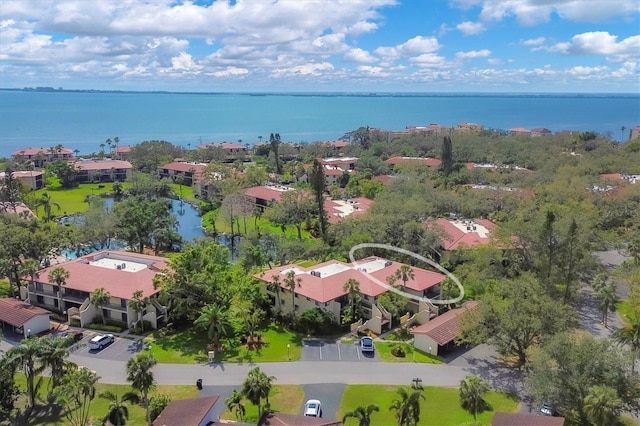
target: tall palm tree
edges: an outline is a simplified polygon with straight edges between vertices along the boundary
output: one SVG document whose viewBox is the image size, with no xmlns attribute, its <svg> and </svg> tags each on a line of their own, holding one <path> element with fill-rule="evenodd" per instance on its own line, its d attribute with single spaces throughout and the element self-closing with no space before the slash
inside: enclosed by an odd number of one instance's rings
<svg viewBox="0 0 640 426">
<path fill-rule="evenodd" d="M 268 285 L 269 290 L 275 293 L 277 307 L 278 313 L 282 312 L 281 300 L 280 295 L 281 290 L 280 281 L 280 276 L 278 275 L 274 275 L 271 282 Z"/>
<path fill-rule="evenodd" d="M 37 391 L 36 379 L 44 369 L 43 365 L 39 361 L 41 355 L 43 351 L 43 342 L 42 338 L 32 337 L 23 340 L 20 345 L 14 347 L 8 350 L 5 356 L 8 361 L 9 365 L 13 366 L 14 370 L 22 369 L 26 377 L 27 385 L 27 394 L 30 407 L 34 407 Z"/>
<path fill-rule="evenodd" d="M 353 411 L 346 412 L 343 417 L 342 422 L 344 424 L 347 418 L 352 417 L 358 420 L 358 426 L 370 426 L 371 422 L 371 415 L 374 411 L 377 412 L 379 411 L 379 406 L 375 404 L 371 404 L 366 407 L 360 406 L 356 407 Z"/>
<path fill-rule="evenodd" d="M 98 146 L 100 146 L 100 157 L 103 158 L 104 158 L 104 149 L 105 145 L 106 144 L 102 143 Z"/>
<path fill-rule="evenodd" d="M 242 421 L 245 414 L 246 410 L 243 404 L 242 405 L 243 394 L 234 388 L 232 393 L 229 398 L 225 401 L 226 407 L 229 411 L 234 413 L 235 417 L 241 421 Z"/>
<path fill-rule="evenodd" d="M 50 373 L 51 381 L 49 382 L 50 390 L 54 389 L 61 384 L 63 378 L 69 369 L 70 365 L 75 365 L 65 360 L 69 355 L 68 342 L 64 339 L 59 338 L 55 339 L 49 338 L 42 340 L 42 346 L 40 354 L 40 360 L 43 366 L 50 368 Z"/>
<path fill-rule="evenodd" d="M 91 402 L 95 397 L 97 383 L 100 378 L 92 371 L 87 368 L 81 367 L 69 371 L 64 377 L 62 385 L 54 390 L 58 403 L 66 408 L 65 414 L 70 424 L 77 425 L 87 425 L 89 417 Z"/>
<path fill-rule="evenodd" d="M 127 381 L 131 382 L 133 389 L 134 389 L 142 393 L 142 400 L 146 410 L 147 424 L 151 426 L 149 403 L 149 391 L 155 387 L 155 382 L 153 374 L 150 370 L 157 364 L 157 360 L 149 352 L 141 352 L 134 357 L 129 359 L 126 365 Z"/>
<path fill-rule="evenodd" d="M 356 313 L 356 306 L 360 301 L 360 283 L 356 280 L 350 277 L 343 286 L 343 291 L 347 292 L 349 304 L 351 308 L 352 321 L 355 321 L 357 316 Z"/>
<path fill-rule="evenodd" d="M 244 395 L 250 402 L 258 407 L 258 418 L 261 419 L 263 412 L 261 402 L 263 398 L 266 401 L 265 406 L 269 406 L 269 396 L 275 377 L 266 375 L 259 367 L 255 367 L 250 370 L 243 384 L 243 388 L 242 392 Z"/>
<path fill-rule="evenodd" d="M 626 344 L 630 346 L 635 355 L 632 361 L 632 373 L 635 372 L 636 359 L 640 357 L 640 314 L 636 314 L 627 318 L 628 322 L 625 326 L 614 331 L 613 336 L 616 341 L 621 344 Z"/>
<path fill-rule="evenodd" d="M 118 136 L 116 136 L 115 138 L 114 136 L 113 142 L 115 146 L 114 154 L 115 154 L 114 156 L 117 160 L 118 156 L 118 148 L 120 140 Z"/>
<path fill-rule="evenodd" d="M 58 306 L 60 310 L 64 311 L 62 299 L 62 287 L 65 286 L 70 276 L 70 273 L 62 267 L 57 267 L 50 271 L 47 278 L 49 283 L 55 283 L 57 287 L 56 291 L 57 291 L 59 303 Z"/>
<path fill-rule="evenodd" d="M 220 335 L 225 336 L 230 325 L 229 322 L 229 317 L 227 311 L 222 306 L 215 304 L 210 304 L 202 308 L 201 314 L 194 322 L 195 325 L 206 327 L 208 331 L 208 337 L 213 340 L 215 351 L 220 347 L 219 342 Z"/>
<path fill-rule="evenodd" d="M 134 392 L 127 392 L 119 398 L 116 392 L 112 392 L 107 390 L 99 395 L 100 398 L 109 400 L 109 408 L 107 413 L 102 420 L 103 424 L 107 422 L 114 426 L 124 426 L 129 417 L 129 411 L 126 403 L 137 404 L 139 403 L 140 399 L 138 394 Z"/>
<path fill-rule="evenodd" d="M 419 389 L 409 393 L 405 388 L 401 387 L 397 390 L 399 397 L 393 401 L 390 409 L 396 411 L 397 426 L 411 426 L 412 424 L 417 425 L 419 421 L 420 413 L 420 399 L 426 399 Z"/>
<path fill-rule="evenodd" d="M 489 385 L 481 378 L 475 375 L 468 375 L 461 381 L 459 390 L 460 402 L 461 407 L 473 415 L 474 421 L 475 423 L 477 420 L 477 415 L 490 408 L 489 405 L 484 398 L 485 395 L 490 389 Z"/>
<path fill-rule="evenodd" d="M 60 205 L 52 200 L 48 193 L 44 192 L 41 196 L 36 202 L 36 210 L 41 206 L 45 215 L 45 221 L 50 221 L 52 217 L 52 207 L 56 207 L 59 212 L 60 208 Z"/>
<path fill-rule="evenodd" d="M 76 149 L 75 148 L 73 152 L 75 157 L 77 157 L 80 152 L 80 150 Z"/>
<path fill-rule="evenodd" d="M 128 303 L 131 308 L 136 314 L 136 324 L 142 320 L 141 314 L 149 303 L 149 298 L 144 296 L 142 290 L 138 290 L 133 293 L 132 299 L 130 299 Z M 144 332 L 144 321 L 142 321 L 142 331 Z"/>
<path fill-rule="evenodd" d="M 290 270 L 286 275 L 284 281 L 286 288 L 291 292 L 292 304 L 291 306 L 293 319 L 295 321 L 296 317 L 295 300 L 295 291 L 296 287 L 300 287 L 303 280 L 299 277 L 296 277 L 295 270 Z"/>
<path fill-rule="evenodd" d="M 41 264 L 36 259 L 30 258 L 24 261 L 20 266 L 19 273 L 24 276 L 29 276 L 30 280 L 30 286 L 34 286 L 36 278 L 40 277 L 39 276 L 38 271 L 42 268 Z"/>
<path fill-rule="evenodd" d="M 107 306 L 110 301 L 110 293 L 101 287 L 94 290 L 90 295 L 90 303 L 94 306 L 99 310 L 102 320 L 103 324 L 106 324 L 106 320 L 103 307 Z"/>
<path fill-rule="evenodd" d="M 608 316 L 609 312 L 615 311 L 618 300 L 615 283 L 611 282 L 603 286 L 597 291 L 596 296 L 599 301 L 599 309 L 602 314 L 602 323 L 606 329 L 608 325 Z"/>
<path fill-rule="evenodd" d="M 617 395 L 617 391 L 609 386 L 596 385 L 591 387 L 587 395 L 584 400 L 584 410 L 592 424 L 596 426 L 605 426 L 615 424 L 622 410 L 623 403 Z"/>
<path fill-rule="evenodd" d="M 411 278 L 412 281 L 415 277 L 415 275 L 413 270 L 409 265 L 403 264 L 402 264 L 399 269 L 396 270 L 395 275 L 394 273 L 396 279 L 400 280 L 403 282 L 403 286 L 406 287 L 407 283 Z"/>
</svg>

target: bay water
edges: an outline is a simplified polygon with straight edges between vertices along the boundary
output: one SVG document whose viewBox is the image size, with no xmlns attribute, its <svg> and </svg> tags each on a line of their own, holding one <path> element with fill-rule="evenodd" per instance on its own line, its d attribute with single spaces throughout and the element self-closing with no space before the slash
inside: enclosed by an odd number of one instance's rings
<svg viewBox="0 0 640 426">
<path fill-rule="evenodd" d="M 590 131 L 607 134 L 616 140 L 626 140 L 630 128 L 640 125 L 640 94 L 550 94 L 380 93 L 358 94 L 328 93 L 283 94 L 104 92 L 77 92 L 63 91 L 47 92 L 0 90 L 0 157 L 10 156 L 14 151 L 25 148 L 46 148 L 60 144 L 83 154 L 97 153 L 108 138 L 120 137 L 120 145 L 132 145 L 148 140 L 164 140 L 191 149 L 202 143 L 225 141 L 252 145 L 260 140 L 268 141 L 270 133 L 280 133 L 282 141 L 305 142 L 336 140 L 348 132 L 364 126 L 400 131 L 407 126 L 425 126 L 432 124 L 455 126 L 461 122 L 482 123 L 486 128 L 505 129 L 516 127 L 534 128 L 543 127 L 555 132 L 563 130 Z"/>
</svg>

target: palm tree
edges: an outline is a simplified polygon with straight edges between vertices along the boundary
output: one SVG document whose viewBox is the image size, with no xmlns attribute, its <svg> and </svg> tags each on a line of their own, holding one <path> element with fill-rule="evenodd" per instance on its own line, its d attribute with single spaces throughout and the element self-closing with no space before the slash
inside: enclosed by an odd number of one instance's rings
<svg viewBox="0 0 640 426">
<path fill-rule="evenodd" d="M 299 277 L 296 277 L 295 270 L 290 270 L 286 275 L 284 280 L 284 284 L 287 289 L 291 292 L 292 302 L 291 308 L 294 322 L 296 318 L 295 299 L 295 291 L 296 287 L 300 287 L 303 280 Z"/>
<path fill-rule="evenodd" d="M 584 400 L 584 411 L 593 425 L 598 426 L 605 426 L 615 424 L 620 414 L 623 403 L 618 396 L 616 390 L 607 386 L 595 385 L 590 388 L 588 393 Z"/>
<path fill-rule="evenodd" d="M 61 267 L 57 267 L 50 271 L 47 278 L 49 283 L 55 283 L 57 287 L 56 291 L 58 295 L 59 303 L 59 309 L 65 311 L 62 303 L 62 287 L 66 285 L 68 278 L 69 280 L 70 275 L 68 271 Z"/>
<path fill-rule="evenodd" d="M 278 313 L 280 313 L 282 310 L 280 294 L 281 289 L 280 280 L 280 275 L 276 275 L 272 277 L 272 282 L 268 284 L 268 289 L 274 293 L 275 293 L 276 302 L 277 306 Z"/>
<path fill-rule="evenodd" d="M 396 269 L 395 275 L 394 273 L 396 279 L 400 280 L 403 282 L 403 286 L 406 287 L 407 283 L 411 278 L 412 281 L 415 277 L 415 275 L 413 269 L 408 265 L 404 264 L 403 263 L 397 271 Z"/>
<path fill-rule="evenodd" d="M 213 340 L 214 346 L 214 350 L 218 350 L 220 346 L 219 343 L 219 339 L 221 335 L 226 335 L 229 328 L 229 318 L 226 310 L 218 304 L 211 304 L 206 306 L 202 309 L 200 317 L 195 320 L 194 324 L 199 326 L 206 327 L 208 331 L 208 337 Z"/>
<path fill-rule="evenodd" d="M 597 291 L 596 296 L 599 301 L 599 309 L 602 313 L 602 323 L 606 329 L 608 325 L 608 315 L 610 311 L 615 311 L 618 300 L 615 283 L 611 282 L 603 286 Z"/>
<path fill-rule="evenodd" d="M 43 366 L 44 367 L 49 367 L 51 380 L 49 384 L 50 390 L 54 389 L 60 385 L 64 376 L 69 369 L 69 365 L 76 365 L 65 361 L 69 354 L 68 343 L 65 339 L 56 338 L 58 339 L 47 338 L 42 340 L 42 345 L 40 355 L 40 360 Z"/>
<path fill-rule="evenodd" d="M 343 289 L 348 295 L 349 304 L 351 308 L 351 322 L 356 320 L 356 306 L 360 299 L 360 283 L 356 280 L 352 278 L 347 280 L 343 286 Z"/>
<path fill-rule="evenodd" d="M 92 371 L 87 368 L 81 367 L 69 371 L 64 377 L 62 385 L 55 389 L 55 394 L 60 405 L 66 408 L 65 414 L 71 425 L 87 425 L 89 417 L 91 402 L 95 397 L 96 389 L 96 384 L 100 378 Z"/>
<path fill-rule="evenodd" d="M 146 408 L 147 424 L 151 426 L 150 412 L 149 407 L 149 391 L 155 387 L 155 382 L 153 374 L 150 370 L 157 364 L 157 360 L 148 352 L 141 352 L 134 357 L 129 359 L 126 364 L 127 380 L 131 382 L 133 389 L 141 392 L 143 396 L 142 400 Z"/>
<path fill-rule="evenodd" d="M 124 426 L 129 417 L 129 412 L 126 403 L 137 404 L 139 403 L 140 399 L 138 394 L 133 392 L 127 392 L 118 398 L 117 392 L 105 391 L 98 396 L 100 397 L 109 400 L 109 408 L 108 412 L 102 420 L 103 424 L 107 422 L 114 426 Z"/>
<path fill-rule="evenodd" d="M 230 397 L 225 401 L 226 407 L 229 411 L 234 413 L 235 417 L 241 421 L 242 421 L 246 411 L 244 406 L 242 403 L 243 396 L 241 392 L 238 392 L 235 388 Z"/>
<path fill-rule="evenodd" d="M 56 207 L 59 212 L 61 206 L 57 203 L 52 201 L 48 193 L 44 192 L 41 196 L 36 202 L 36 211 L 40 207 L 42 207 L 45 215 L 45 221 L 50 221 L 52 217 L 52 207 Z"/>
<path fill-rule="evenodd" d="M 13 366 L 14 370 L 22 369 L 26 377 L 27 385 L 27 393 L 29 401 L 29 407 L 34 407 L 37 393 L 36 377 L 43 371 L 44 367 L 38 362 L 43 350 L 43 340 L 36 337 L 31 337 L 23 340 L 20 345 L 14 347 L 7 351 L 6 355 L 9 365 Z"/>
<path fill-rule="evenodd" d="M 80 152 L 80 150 L 76 149 L 75 148 L 73 152 L 75 157 L 77 157 Z"/>
<path fill-rule="evenodd" d="M 409 426 L 412 424 L 417 425 L 419 421 L 420 411 L 420 399 L 426 399 L 420 390 L 416 390 L 409 394 L 406 389 L 401 387 L 397 391 L 399 398 L 394 400 L 390 408 L 392 410 L 396 410 L 397 426 Z"/>
<path fill-rule="evenodd" d="M 29 276 L 30 280 L 30 286 L 34 286 L 35 281 L 39 276 L 38 271 L 42 268 L 40 262 L 32 258 L 28 258 L 20 266 L 20 274 L 24 276 L 25 275 Z"/>
<path fill-rule="evenodd" d="M 120 140 L 118 136 L 116 136 L 115 138 L 114 136 L 113 142 L 115 146 L 114 154 L 114 158 L 118 159 L 118 148 Z"/>
<path fill-rule="evenodd" d="M 100 311 L 101 316 L 103 324 L 106 324 L 106 320 L 103 307 L 107 306 L 110 301 L 110 293 L 101 287 L 94 290 L 90 295 L 90 303 L 97 308 L 96 309 Z"/>
<path fill-rule="evenodd" d="M 459 391 L 461 407 L 472 414 L 475 422 L 477 421 L 477 415 L 490 408 L 489 404 L 484 399 L 485 394 L 490 390 L 489 385 L 481 378 L 475 375 L 467 375 L 461 382 Z"/>
<path fill-rule="evenodd" d="M 343 425 L 345 423 L 347 418 L 352 417 L 358 420 L 358 426 L 370 426 L 371 422 L 371 416 L 372 412 L 379 412 L 379 406 L 375 404 L 371 404 L 366 407 L 358 406 L 352 411 L 350 411 L 344 414 L 342 421 Z"/>
<path fill-rule="evenodd" d="M 633 357 L 632 364 L 632 373 L 634 373 L 636 360 L 640 355 L 640 314 L 636 314 L 627 318 L 628 323 L 624 327 L 614 331 L 613 336 L 616 341 L 621 344 L 626 344 L 630 346 L 635 356 Z"/>
<path fill-rule="evenodd" d="M 250 402 L 258 407 L 258 418 L 262 418 L 262 407 L 261 403 L 262 399 L 266 399 L 265 408 L 269 406 L 269 395 L 275 377 L 266 375 L 259 367 L 255 367 L 250 370 L 243 384 L 243 388 L 242 392 L 244 395 Z"/>
<path fill-rule="evenodd" d="M 102 143 L 98 146 L 100 146 L 100 157 L 103 158 L 104 158 L 104 149 L 105 145 L 106 144 Z"/>
<path fill-rule="evenodd" d="M 149 298 L 143 296 L 143 291 L 138 290 L 133 293 L 132 299 L 128 303 L 131 308 L 136 314 L 136 324 L 142 320 L 141 314 L 149 303 Z M 144 321 L 142 321 L 142 332 L 144 332 Z"/>
</svg>

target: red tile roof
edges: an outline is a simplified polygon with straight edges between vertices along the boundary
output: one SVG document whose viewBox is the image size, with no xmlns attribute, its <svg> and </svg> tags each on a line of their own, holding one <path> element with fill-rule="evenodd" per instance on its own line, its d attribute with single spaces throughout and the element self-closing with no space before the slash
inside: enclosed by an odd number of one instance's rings
<svg viewBox="0 0 640 426">
<path fill-rule="evenodd" d="M 460 330 L 458 316 L 468 310 L 477 308 L 478 302 L 475 301 L 467 301 L 458 308 L 453 309 L 433 319 L 426 323 L 411 330 L 411 334 L 424 334 L 430 337 L 441 346 L 443 346 L 451 342 L 458 337 Z"/>
<path fill-rule="evenodd" d="M 104 159 L 102 160 L 82 160 L 74 162 L 74 167 L 80 170 L 100 170 L 121 169 L 132 169 L 132 166 L 130 162 L 121 160 Z"/>
<path fill-rule="evenodd" d="M 332 146 L 338 148 L 342 148 L 350 145 L 350 143 L 345 141 L 327 141 L 329 142 L 324 142 L 324 144 Z"/>
<path fill-rule="evenodd" d="M 450 220 L 442 218 L 435 220 L 435 224 L 441 228 L 446 234 L 442 242 L 444 250 L 454 250 L 461 247 L 461 246 L 472 247 L 484 244 L 488 244 L 492 241 L 491 234 L 496 227 L 494 223 L 486 219 L 474 219 L 473 222 L 487 229 L 489 233 L 485 235 L 481 235 L 478 231 L 464 231 L 455 226 Z M 432 224 L 428 222 L 427 226 L 431 226 Z"/>
<path fill-rule="evenodd" d="M 153 279 L 161 270 L 168 269 L 168 258 L 115 250 L 102 250 L 68 262 L 46 268 L 40 271 L 37 281 L 55 286 L 55 282 L 48 282 L 48 275 L 54 268 L 61 267 L 70 273 L 65 288 L 73 289 L 89 293 L 101 287 L 108 291 L 112 297 L 131 299 L 134 292 L 141 290 L 146 297 L 158 293 L 161 289 L 154 289 Z M 150 267 L 134 272 L 91 265 L 87 262 L 100 258 L 104 255 L 108 258 L 114 258 L 114 264 L 118 263 L 117 256 L 122 256 L 135 262 L 147 263 L 151 262 Z"/>
<path fill-rule="evenodd" d="M 199 425 L 205 418 L 207 414 L 217 402 L 220 396 L 215 395 L 210 396 L 171 401 L 153 422 L 153 426 L 174 426 Z"/>
<path fill-rule="evenodd" d="M 528 129 L 520 127 L 516 127 L 518 128 L 513 128 L 509 129 L 509 132 L 512 133 L 530 133 L 532 132 Z"/>
<path fill-rule="evenodd" d="M 387 185 L 392 182 L 395 178 L 395 176 L 389 175 L 382 175 L 378 176 L 374 176 L 372 179 L 380 182 L 384 185 Z"/>
<path fill-rule="evenodd" d="M 22 214 L 26 214 L 28 218 L 32 219 L 37 217 L 32 210 L 22 202 L 10 203 L 12 202 L 0 202 L 0 211 L 4 211 L 8 213 L 13 213 L 18 215 Z"/>
<path fill-rule="evenodd" d="M 16 156 L 30 156 L 28 155 L 34 156 L 41 152 L 46 155 L 52 154 L 51 148 L 27 148 L 23 149 L 14 150 L 13 155 Z M 62 155 L 66 154 L 69 155 L 73 154 L 73 150 L 66 148 L 62 148 L 60 152 L 54 149 L 54 154 L 58 155 Z"/>
<path fill-rule="evenodd" d="M 554 417 L 525 413 L 514 413 L 496 412 L 491 421 L 491 426 L 564 426 L 564 418 L 560 417 Z"/>
<path fill-rule="evenodd" d="M 11 176 L 17 179 L 26 178 L 37 177 L 45 174 L 41 171 L 37 171 L 33 170 L 35 171 L 14 171 Z M 4 171 L 2 174 L 4 175 Z"/>
<path fill-rule="evenodd" d="M 385 259 L 371 257 L 357 261 L 357 265 L 349 264 L 335 260 L 331 260 L 308 268 L 292 265 L 277 267 L 253 276 L 263 281 L 270 283 L 276 275 L 280 276 L 281 287 L 285 290 L 284 277 L 289 270 L 294 269 L 298 271 L 296 277 L 301 279 L 300 286 L 296 287 L 295 293 L 321 303 L 328 302 L 347 294 L 343 287 L 347 280 L 352 278 L 358 281 L 360 285 L 360 293 L 374 298 L 388 290 L 380 282 L 387 284 L 387 278 L 395 274 L 402 264 L 392 261 L 390 265 L 376 271 L 368 272 L 359 270 L 356 268 L 366 268 L 367 262 L 380 261 L 385 261 Z M 415 291 L 424 291 L 441 283 L 446 277 L 442 274 L 418 268 L 412 267 L 414 274 L 414 279 L 409 280 L 406 287 Z M 331 265 L 337 265 L 338 268 L 342 267 L 342 271 L 326 276 L 315 276 L 310 273 Z M 397 282 L 401 286 L 403 282 Z"/>
<path fill-rule="evenodd" d="M 287 414 L 277 412 L 266 415 L 258 424 L 258 426 L 339 426 L 343 424 L 339 421 L 307 416 L 302 416 Z"/>
<path fill-rule="evenodd" d="M 437 167 L 441 165 L 441 160 L 436 158 L 409 157 L 404 157 L 396 156 L 385 160 L 385 163 L 389 165 L 415 164 L 431 167 Z"/>
<path fill-rule="evenodd" d="M 245 150 L 246 146 L 235 143 L 223 142 L 219 143 L 209 143 L 201 145 L 198 145 L 198 149 L 218 148 L 227 149 L 225 150 L 236 149 L 241 149 Z"/>
<path fill-rule="evenodd" d="M 131 146 L 129 145 L 124 145 L 122 146 L 118 146 L 115 148 L 115 152 L 118 153 L 130 153 L 131 151 Z"/>
<path fill-rule="evenodd" d="M 0 298 L 0 321 L 16 327 L 22 327 L 32 318 L 43 315 L 48 317 L 52 313 L 44 309 L 16 299 L 6 298 Z"/>
<path fill-rule="evenodd" d="M 207 164 L 201 163 L 194 163 L 178 161 L 175 161 L 170 163 L 164 164 L 158 168 L 163 169 L 185 173 L 192 171 L 195 171 L 195 175 L 201 175 L 207 167 Z"/>
<path fill-rule="evenodd" d="M 605 180 L 622 180 L 622 174 L 620 173 L 612 173 L 608 174 L 602 174 L 600 175 L 600 179 Z"/>
<path fill-rule="evenodd" d="M 282 195 L 285 191 L 278 190 L 271 187 L 265 186 L 249 187 L 244 192 L 247 196 L 262 200 L 279 202 L 282 198 Z"/>
</svg>

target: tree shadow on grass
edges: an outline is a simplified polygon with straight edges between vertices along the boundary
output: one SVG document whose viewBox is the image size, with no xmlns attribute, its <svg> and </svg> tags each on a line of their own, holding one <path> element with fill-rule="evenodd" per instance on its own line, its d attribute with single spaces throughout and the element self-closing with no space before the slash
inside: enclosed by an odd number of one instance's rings
<svg viewBox="0 0 640 426">
<path fill-rule="evenodd" d="M 151 344 L 159 347 L 168 352 L 174 352 L 183 357 L 193 358 L 197 362 L 208 362 L 207 347 L 209 340 L 205 332 L 194 328 L 187 328 L 189 329 L 176 330 L 169 333 L 163 333 L 159 331 L 153 334 L 154 340 Z"/>
<path fill-rule="evenodd" d="M 32 408 L 27 408 L 23 411 L 19 411 L 16 416 L 13 424 L 26 425 L 46 425 L 55 424 L 62 421 L 66 421 L 62 407 L 57 404 L 50 404 L 48 405 L 37 405 Z"/>
</svg>

